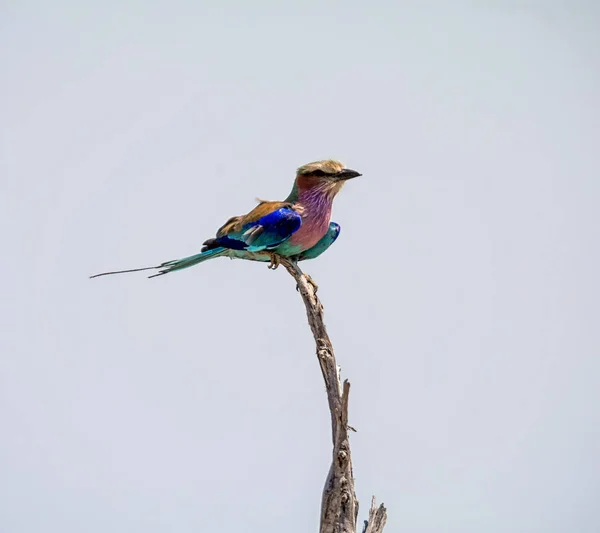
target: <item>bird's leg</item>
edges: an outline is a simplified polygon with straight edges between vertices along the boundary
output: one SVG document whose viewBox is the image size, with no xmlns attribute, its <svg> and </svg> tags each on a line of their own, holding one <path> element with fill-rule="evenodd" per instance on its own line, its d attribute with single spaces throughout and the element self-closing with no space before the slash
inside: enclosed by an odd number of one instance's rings
<svg viewBox="0 0 600 533">
<path fill-rule="evenodd" d="M 268 266 L 268 268 L 273 270 L 277 269 L 280 264 L 280 256 L 277 254 L 272 252 L 268 255 L 270 255 L 270 263 Z"/>
</svg>

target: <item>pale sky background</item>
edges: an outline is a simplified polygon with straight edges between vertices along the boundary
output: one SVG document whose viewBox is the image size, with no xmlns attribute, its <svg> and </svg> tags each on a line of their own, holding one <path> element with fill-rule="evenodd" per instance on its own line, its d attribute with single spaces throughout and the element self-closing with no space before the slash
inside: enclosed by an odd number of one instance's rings
<svg viewBox="0 0 600 533">
<path fill-rule="evenodd" d="M 90 274 L 112 269 L 145 266 L 195 253 L 227 218 L 253 208 L 255 196 L 279 200 L 289 193 L 296 166 L 315 160 L 336 157 L 365 175 L 349 183 L 335 202 L 333 219 L 342 225 L 341 237 L 324 256 L 303 266 L 317 280 L 343 376 L 351 380 L 352 449 L 362 521 L 373 493 L 389 507 L 388 533 L 591 533 L 600 531 L 600 215 L 600 8 L 597 4 L 498 2 L 351 2 L 101 2 L 24 2 L 3 1 L 0 9 L 2 294 L 0 352 L 0 529 L 1 533 L 317 532 L 322 487 L 330 462 L 330 428 L 324 388 L 301 300 L 285 270 L 269 271 L 265 265 L 220 259 L 151 281 L 142 273 L 88 280 Z"/>
</svg>

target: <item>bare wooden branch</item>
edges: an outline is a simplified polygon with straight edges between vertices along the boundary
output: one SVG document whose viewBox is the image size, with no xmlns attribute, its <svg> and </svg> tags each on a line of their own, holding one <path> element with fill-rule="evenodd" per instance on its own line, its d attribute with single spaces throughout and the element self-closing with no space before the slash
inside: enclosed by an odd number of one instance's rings
<svg viewBox="0 0 600 533">
<path fill-rule="evenodd" d="M 363 533 L 381 533 L 386 523 L 387 517 L 387 511 L 384 505 L 382 504 L 378 507 L 376 507 L 376 501 L 374 496 L 372 497 L 371 506 L 369 512 L 369 520 L 364 522 L 364 526 Z"/>
<path fill-rule="evenodd" d="M 305 305 L 309 325 L 316 343 L 316 352 L 325 383 L 331 418 L 333 450 L 332 461 L 323 491 L 322 499 L 320 533 L 357 533 L 358 502 L 355 492 L 350 448 L 348 436 L 348 422 L 348 407 L 350 384 L 347 380 L 341 383 L 339 370 L 335 357 L 333 348 L 324 323 L 323 307 L 317 295 L 317 286 L 309 276 L 305 275 L 296 263 L 285 258 L 281 258 L 280 262 L 295 280 Z M 383 505 L 374 511 L 375 501 L 373 497 L 369 518 L 362 533 L 382 533 L 388 513 Z"/>
</svg>

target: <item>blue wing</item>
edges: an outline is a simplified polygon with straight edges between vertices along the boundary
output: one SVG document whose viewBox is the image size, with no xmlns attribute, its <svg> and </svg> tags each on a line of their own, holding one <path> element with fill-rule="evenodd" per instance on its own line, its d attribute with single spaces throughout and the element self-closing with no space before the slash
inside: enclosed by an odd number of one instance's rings
<svg viewBox="0 0 600 533">
<path fill-rule="evenodd" d="M 281 202 L 263 202 L 246 215 L 231 218 L 218 230 L 216 238 L 206 241 L 204 250 L 212 249 L 219 247 L 256 252 L 275 248 L 299 229 L 302 223 L 301 216 L 288 204 Z"/>
</svg>

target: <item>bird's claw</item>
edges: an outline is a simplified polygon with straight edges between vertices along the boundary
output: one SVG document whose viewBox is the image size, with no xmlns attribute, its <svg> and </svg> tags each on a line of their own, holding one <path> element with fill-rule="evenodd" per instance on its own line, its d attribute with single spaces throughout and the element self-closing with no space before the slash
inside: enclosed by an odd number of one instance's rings
<svg viewBox="0 0 600 533">
<path fill-rule="evenodd" d="M 278 254 L 274 253 L 270 254 L 270 262 L 268 266 L 268 268 L 272 270 L 276 270 L 279 266 L 281 261 L 280 262 L 280 258 Z"/>
</svg>

